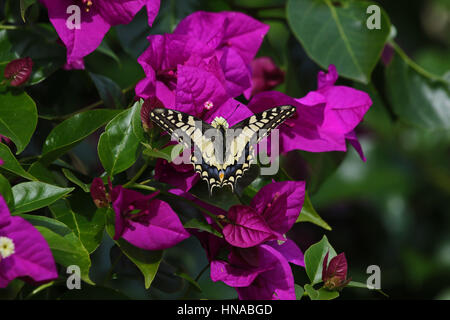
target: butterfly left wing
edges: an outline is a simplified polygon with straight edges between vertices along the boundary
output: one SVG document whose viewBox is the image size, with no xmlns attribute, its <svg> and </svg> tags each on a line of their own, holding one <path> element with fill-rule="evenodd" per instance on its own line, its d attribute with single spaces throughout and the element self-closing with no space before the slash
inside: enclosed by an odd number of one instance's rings
<svg viewBox="0 0 450 320">
<path fill-rule="evenodd" d="M 211 193 L 213 188 L 220 185 L 220 180 L 219 169 L 221 161 L 216 158 L 216 148 L 217 142 L 212 140 L 208 133 L 212 134 L 217 133 L 217 129 L 197 118 L 184 112 L 163 108 L 155 108 L 150 114 L 150 119 L 182 144 L 184 148 L 192 149 L 192 142 L 194 149 L 191 157 L 191 161 L 194 166 L 195 171 L 200 174 L 201 178 L 208 183 L 208 187 Z"/>
<path fill-rule="evenodd" d="M 264 138 L 270 134 L 270 132 L 295 113 L 296 109 L 294 106 L 286 105 L 272 108 L 254 115 L 238 123 L 231 127 L 226 137 L 227 151 L 223 166 L 225 175 L 223 184 L 228 184 L 233 188 L 236 184 L 237 180 L 249 169 L 251 161 L 253 161 L 253 145 L 258 143 Z"/>
</svg>

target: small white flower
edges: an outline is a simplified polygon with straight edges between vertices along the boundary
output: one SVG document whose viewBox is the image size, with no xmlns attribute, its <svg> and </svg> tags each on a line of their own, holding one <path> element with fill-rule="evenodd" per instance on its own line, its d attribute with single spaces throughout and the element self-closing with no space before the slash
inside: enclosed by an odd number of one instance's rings
<svg viewBox="0 0 450 320">
<path fill-rule="evenodd" d="M 4 259 L 7 258 L 15 253 L 15 248 L 13 240 L 7 237 L 0 237 L 0 257 Z"/>
</svg>

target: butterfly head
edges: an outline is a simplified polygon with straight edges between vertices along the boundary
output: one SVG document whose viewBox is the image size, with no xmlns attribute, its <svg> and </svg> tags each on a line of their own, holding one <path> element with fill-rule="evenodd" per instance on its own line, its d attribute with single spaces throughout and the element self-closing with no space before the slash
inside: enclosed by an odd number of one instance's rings
<svg viewBox="0 0 450 320">
<path fill-rule="evenodd" d="M 225 118 L 221 117 L 215 117 L 211 124 L 214 128 L 219 129 L 223 128 L 224 129 L 228 129 L 229 127 L 229 125 Z"/>
</svg>

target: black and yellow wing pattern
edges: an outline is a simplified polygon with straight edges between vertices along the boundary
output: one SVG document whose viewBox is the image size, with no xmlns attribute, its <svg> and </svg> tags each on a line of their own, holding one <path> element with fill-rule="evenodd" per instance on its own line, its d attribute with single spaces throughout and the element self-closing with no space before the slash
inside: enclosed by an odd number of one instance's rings
<svg viewBox="0 0 450 320">
<path fill-rule="evenodd" d="M 221 117 L 216 117 L 210 125 L 191 115 L 178 111 L 162 108 L 155 108 L 150 114 L 150 119 L 176 139 L 186 148 L 193 148 L 193 154 L 190 158 L 196 172 L 200 174 L 201 178 L 207 182 L 211 194 L 214 187 L 221 187 L 228 185 L 234 190 L 238 179 L 242 177 L 254 160 L 254 151 L 253 146 L 259 142 L 284 121 L 289 117 L 293 115 L 296 109 L 294 106 L 286 105 L 272 108 L 254 115 L 240 122 L 229 128 L 226 120 Z"/>
</svg>

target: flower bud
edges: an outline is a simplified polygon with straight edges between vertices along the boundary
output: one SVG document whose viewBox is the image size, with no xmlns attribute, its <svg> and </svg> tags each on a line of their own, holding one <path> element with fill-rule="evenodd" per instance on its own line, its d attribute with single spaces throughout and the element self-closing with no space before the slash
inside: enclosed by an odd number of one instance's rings
<svg viewBox="0 0 450 320">
<path fill-rule="evenodd" d="M 25 57 L 27 58 L 17 59 L 12 61 L 7 64 L 4 70 L 4 77 L 8 80 L 10 85 L 16 87 L 21 85 L 27 82 L 32 72 L 33 60 L 29 57 Z"/>
<path fill-rule="evenodd" d="M 324 258 L 323 263 L 322 275 L 322 279 L 324 283 L 324 287 L 330 290 L 340 290 L 348 284 L 351 280 L 351 278 L 347 279 L 347 271 L 348 267 L 344 252 L 338 255 L 331 259 L 328 265 L 328 252 Z"/>
<path fill-rule="evenodd" d="M 153 125 L 150 119 L 149 115 L 152 110 L 156 108 L 164 108 L 164 104 L 156 97 L 151 97 L 147 99 L 146 99 L 143 104 L 141 110 L 141 119 L 144 130 L 144 131 L 148 132 L 153 126 Z"/>
</svg>

